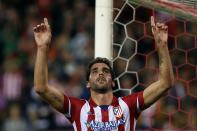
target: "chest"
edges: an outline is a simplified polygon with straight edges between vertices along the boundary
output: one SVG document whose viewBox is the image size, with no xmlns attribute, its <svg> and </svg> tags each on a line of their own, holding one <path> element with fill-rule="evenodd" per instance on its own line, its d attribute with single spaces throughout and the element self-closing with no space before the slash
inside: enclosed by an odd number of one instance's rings
<svg viewBox="0 0 197 131">
<path fill-rule="evenodd" d="M 84 112 L 82 116 L 80 118 L 81 123 L 83 123 L 85 127 L 90 128 L 93 130 L 99 130 L 103 129 L 112 130 L 117 130 L 119 126 L 124 126 L 127 121 L 128 121 L 129 112 L 130 111 L 125 108 L 123 108 L 119 106 L 116 107 L 110 106 L 107 108 L 103 108 L 98 106 L 93 108 L 91 106 L 90 108 L 83 111 Z"/>
</svg>

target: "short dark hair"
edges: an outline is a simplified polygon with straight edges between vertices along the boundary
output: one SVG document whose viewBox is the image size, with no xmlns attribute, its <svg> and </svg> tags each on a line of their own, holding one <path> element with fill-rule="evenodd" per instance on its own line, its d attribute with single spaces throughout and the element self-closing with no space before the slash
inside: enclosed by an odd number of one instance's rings
<svg viewBox="0 0 197 131">
<path fill-rule="evenodd" d="M 88 67 L 86 73 L 86 80 L 89 81 L 90 71 L 91 73 L 91 68 L 94 64 L 99 63 L 103 63 L 107 65 L 109 67 L 112 78 L 113 81 L 115 76 L 114 74 L 111 61 L 109 59 L 100 57 L 98 57 L 96 58 L 91 61 L 90 62 L 88 65 Z"/>
</svg>

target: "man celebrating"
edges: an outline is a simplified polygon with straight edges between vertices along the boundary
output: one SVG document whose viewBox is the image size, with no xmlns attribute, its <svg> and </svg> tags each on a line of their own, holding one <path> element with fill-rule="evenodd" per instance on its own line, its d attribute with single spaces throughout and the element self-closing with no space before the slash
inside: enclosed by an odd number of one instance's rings
<svg viewBox="0 0 197 131">
<path fill-rule="evenodd" d="M 157 47 L 159 58 L 159 71 L 160 75 L 159 79 L 148 87 L 143 91 L 129 95 L 124 97 L 116 98 L 113 94 L 112 90 L 115 85 L 114 80 L 113 70 L 109 60 L 105 58 L 97 58 L 91 61 L 88 67 L 87 74 L 87 87 L 90 91 L 91 97 L 88 101 L 70 97 L 66 95 L 55 87 L 48 84 L 48 80 L 47 55 L 49 47 L 51 40 L 51 31 L 50 27 L 46 18 L 44 18 L 44 22 L 34 28 L 34 34 L 37 46 L 37 54 L 35 66 L 34 83 L 35 81 L 35 91 L 46 101 L 53 107 L 66 116 L 70 121 L 73 125 L 75 131 L 92 131 L 90 130 L 99 131 L 134 131 L 137 119 L 141 111 L 147 108 L 159 99 L 172 85 L 174 80 L 170 58 L 168 48 L 167 46 L 168 30 L 167 26 L 161 23 L 155 24 L 153 16 L 151 18 L 151 22 L 152 30 L 155 40 Z"/>
</svg>

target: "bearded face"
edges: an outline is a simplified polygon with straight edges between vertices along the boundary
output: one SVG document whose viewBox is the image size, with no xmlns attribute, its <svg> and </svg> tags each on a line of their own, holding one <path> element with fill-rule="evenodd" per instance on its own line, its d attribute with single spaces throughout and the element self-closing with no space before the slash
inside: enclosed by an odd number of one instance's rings
<svg viewBox="0 0 197 131">
<path fill-rule="evenodd" d="M 112 90 L 112 88 L 114 85 L 114 83 L 112 79 L 112 75 L 111 75 L 109 67 L 106 64 L 102 63 L 97 63 L 95 64 L 91 67 L 89 79 L 89 81 L 87 85 L 88 88 L 90 88 L 90 90 L 100 93 L 105 93 Z"/>
</svg>

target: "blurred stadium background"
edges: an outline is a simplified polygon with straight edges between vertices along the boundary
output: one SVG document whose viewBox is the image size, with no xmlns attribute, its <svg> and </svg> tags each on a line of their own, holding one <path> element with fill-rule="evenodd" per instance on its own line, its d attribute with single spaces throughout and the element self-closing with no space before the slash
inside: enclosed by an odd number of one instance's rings
<svg viewBox="0 0 197 131">
<path fill-rule="evenodd" d="M 48 18 L 52 28 L 52 42 L 49 53 L 49 82 L 57 86 L 70 96 L 81 98 L 88 99 L 89 95 L 85 87 L 85 71 L 87 63 L 94 57 L 94 22 L 95 0 L 33 0 L 1 0 L 0 3 L 0 96 L 0 130 L 5 131 L 67 131 L 72 130 L 71 124 L 67 121 L 63 115 L 55 111 L 38 97 L 33 90 L 33 74 L 36 48 L 33 35 L 32 27 L 42 22 L 44 17 Z M 165 95 L 162 99 L 147 110 L 142 113 L 137 124 L 137 130 L 197 130 L 197 110 L 196 106 L 197 92 L 197 56 L 197 22 L 188 21 L 174 16 L 174 15 L 141 6 L 133 5 L 127 1 L 121 0 L 114 0 L 114 61 L 115 73 L 117 77 L 116 82 L 115 95 L 120 96 L 145 89 L 151 83 L 157 79 L 158 75 L 158 60 L 153 37 L 152 37 L 150 25 L 150 16 L 154 14 L 158 22 L 165 22 L 169 27 L 169 40 L 168 44 L 173 65 L 174 72 L 176 79 L 175 86 L 169 91 Z"/>
</svg>

